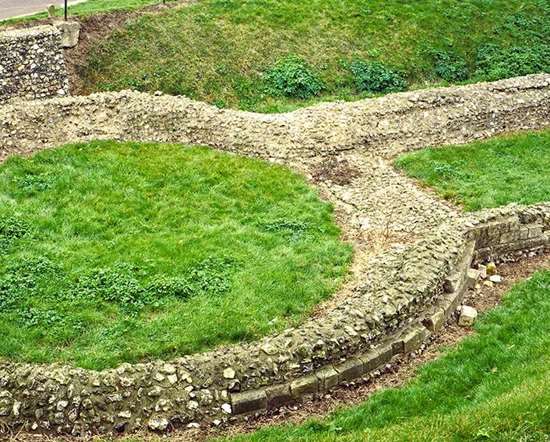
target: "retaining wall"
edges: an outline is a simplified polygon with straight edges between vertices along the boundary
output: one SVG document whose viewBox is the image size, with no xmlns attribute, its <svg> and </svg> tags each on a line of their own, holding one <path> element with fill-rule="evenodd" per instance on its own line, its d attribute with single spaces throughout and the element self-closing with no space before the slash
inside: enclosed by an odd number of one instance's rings
<svg viewBox="0 0 550 442">
<path fill-rule="evenodd" d="M 63 96 L 68 94 L 69 88 L 68 78 L 65 66 L 63 52 L 61 46 L 61 34 L 54 26 L 40 26 L 33 28 L 0 32 L 0 103 L 16 98 L 31 99 L 36 99 L 55 96 Z"/>
</svg>

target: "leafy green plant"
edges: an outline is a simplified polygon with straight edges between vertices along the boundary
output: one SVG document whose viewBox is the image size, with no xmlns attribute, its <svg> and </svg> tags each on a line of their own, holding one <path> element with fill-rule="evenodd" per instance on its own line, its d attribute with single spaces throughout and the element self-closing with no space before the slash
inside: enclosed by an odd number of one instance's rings
<svg viewBox="0 0 550 442">
<path fill-rule="evenodd" d="M 521 46 L 503 47 L 496 44 L 485 44 L 478 49 L 477 54 L 475 75 L 486 80 L 495 80 L 517 76 L 543 72 L 550 72 L 550 44 L 538 44 L 531 46 Z"/>
<path fill-rule="evenodd" d="M 282 96 L 301 99 L 307 99 L 319 94 L 323 88 L 323 84 L 313 71 L 311 67 L 302 59 L 294 55 L 289 55 L 276 63 L 274 67 L 267 71 L 264 77 L 266 85 L 266 89 L 267 93 L 273 96 Z"/>
<path fill-rule="evenodd" d="M 462 57 L 455 53 L 450 51 L 436 50 L 432 51 L 434 61 L 434 71 L 437 76 L 445 81 L 452 82 L 465 81 L 469 76 L 469 70 L 466 62 Z"/>
<path fill-rule="evenodd" d="M 23 238 L 31 233 L 31 226 L 19 217 L 11 216 L 0 216 L 0 254 L 7 253 L 7 249 L 17 240 Z"/>
<path fill-rule="evenodd" d="M 303 237 L 309 227 L 308 223 L 300 221 L 284 220 L 278 220 L 276 221 L 263 223 L 262 226 L 266 231 L 270 232 L 279 233 L 289 236 L 291 241 L 297 241 Z"/>
<path fill-rule="evenodd" d="M 406 82 L 401 74 L 397 71 L 392 69 L 377 61 L 369 62 L 357 59 L 350 63 L 349 68 L 352 74 L 354 83 L 357 89 L 362 92 L 381 93 L 400 91 L 406 89 Z"/>
</svg>

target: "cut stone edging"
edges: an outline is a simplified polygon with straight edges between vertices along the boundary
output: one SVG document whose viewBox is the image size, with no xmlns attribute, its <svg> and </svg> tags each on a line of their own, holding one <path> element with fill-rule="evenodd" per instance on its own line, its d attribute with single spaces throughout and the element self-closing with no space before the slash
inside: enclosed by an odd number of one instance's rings
<svg viewBox="0 0 550 442">
<path fill-rule="evenodd" d="M 99 372 L 55 364 L 41 365 L 0 362 L 0 431 L 21 428 L 27 431 L 82 434 L 128 431 L 146 427 L 157 431 L 192 422 L 229 418 L 236 414 L 262 410 L 317 393 L 364 375 L 396 354 L 413 351 L 454 312 L 475 273 L 469 271 L 472 260 L 497 257 L 524 250 L 536 250 L 550 246 L 550 203 L 529 207 L 513 206 L 471 214 L 458 214 L 390 168 L 387 159 L 405 149 L 437 143 L 468 141 L 507 130 L 545 127 L 550 124 L 550 75 L 539 75 L 486 84 L 400 94 L 356 103 L 326 104 L 285 115 L 263 115 L 219 110 L 187 99 L 125 92 L 12 104 L 0 107 L 0 152 L 4 155 L 26 152 L 67 142 L 100 138 L 197 143 L 282 162 L 307 173 L 328 155 L 335 155 L 361 167 L 361 173 L 348 184 L 318 183 L 342 211 L 373 235 L 387 221 L 390 233 L 406 234 L 406 238 L 384 248 L 369 261 L 349 295 L 319 317 L 254 343 L 235 345 L 171 360 L 128 365 Z M 369 238 L 361 246 L 375 247 Z M 389 218 L 385 206 L 393 207 Z"/>
</svg>

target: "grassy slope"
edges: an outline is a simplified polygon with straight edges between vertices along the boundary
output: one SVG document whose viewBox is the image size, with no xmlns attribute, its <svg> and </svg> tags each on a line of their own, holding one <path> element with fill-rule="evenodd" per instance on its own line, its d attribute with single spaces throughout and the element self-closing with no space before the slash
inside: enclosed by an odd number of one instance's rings
<svg viewBox="0 0 550 442">
<path fill-rule="evenodd" d="M 514 202 L 525 204 L 550 201 L 550 129 L 539 132 L 506 136 L 462 146 L 427 149 L 405 155 L 396 161 L 397 166 L 411 176 L 432 187 L 444 197 L 464 206 L 466 210 L 477 210 L 482 208 L 502 206 Z"/>
<path fill-rule="evenodd" d="M 335 440 L 350 441 L 467 441 L 478 440 L 505 441 L 517 440 L 528 441 L 547 441 L 550 433 L 550 357 L 548 350 L 550 343 L 550 271 L 538 273 L 530 280 L 515 287 L 507 296 L 501 306 L 484 316 L 476 325 L 477 334 L 467 339 L 440 359 L 421 368 L 418 375 L 410 384 L 400 389 L 389 389 L 376 394 L 360 406 L 338 411 L 324 420 L 315 420 L 304 425 L 268 428 L 248 436 L 235 438 L 244 441 L 331 441 Z"/>
<path fill-rule="evenodd" d="M 549 51 L 550 25 L 550 8 L 546 0 L 420 0 L 413 2 L 398 0 L 315 0 L 307 1 L 281 0 L 203 0 L 199 4 L 153 16 L 145 16 L 132 23 L 95 49 L 82 75 L 88 91 L 131 88 L 185 95 L 222 106 L 269 112 L 286 110 L 305 105 L 308 101 L 266 96 L 262 74 L 283 57 L 292 53 L 304 58 L 320 76 L 326 86 L 321 96 L 312 101 L 338 98 L 349 99 L 364 96 L 355 90 L 345 64 L 357 57 L 380 61 L 405 72 L 408 80 L 414 87 L 443 81 L 435 74 L 433 50 L 449 51 L 466 60 L 472 74 L 471 81 L 509 76 L 499 68 L 490 73 L 475 75 L 476 53 L 483 44 L 493 43 L 503 48 L 523 46 L 512 62 L 510 56 L 505 56 L 504 66 L 519 65 L 512 69 L 514 75 L 531 72 L 524 64 L 531 55 L 530 48 Z"/>
<path fill-rule="evenodd" d="M 301 320 L 315 304 L 335 290 L 348 265 L 352 250 L 339 240 L 339 230 L 333 223 L 331 206 L 322 202 L 302 178 L 278 166 L 199 148 L 185 149 L 176 145 L 148 145 L 97 142 L 42 152 L 31 158 L 11 158 L 0 169 L 0 356 L 29 361 L 69 361 L 83 367 L 100 368 L 151 357 L 165 357 L 207 349 L 221 343 L 252 339 Z M 169 292 L 172 285 L 180 291 Z"/>
</svg>

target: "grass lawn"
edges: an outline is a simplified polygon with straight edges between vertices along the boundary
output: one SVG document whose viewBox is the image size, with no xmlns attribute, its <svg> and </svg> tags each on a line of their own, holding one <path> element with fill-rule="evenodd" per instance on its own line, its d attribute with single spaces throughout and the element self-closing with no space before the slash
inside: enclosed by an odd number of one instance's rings
<svg viewBox="0 0 550 442">
<path fill-rule="evenodd" d="M 409 88 L 438 84 L 492 80 L 550 70 L 550 3 L 546 0 L 418 0 L 410 3 L 400 0 L 203 0 L 190 7 L 171 9 L 159 14 L 141 16 L 93 48 L 84 68 L 80 71 L 86 92 L 130 88 L 147 91 L 161 90 L 167 93 L 184 95 L 221 106 L 264 112 L 281 112 L 322 100 L 353 99 Z"/>
<path fill-rule="evenodd" d="M 531 204 L 550 201 L 550 130 L 503 136 L 462 146 L 426 149 L 408 154 L 397 159 L 396 166 L 426 185 L 432 187 L 443 197 L 461 205 L 468 211 L 496 207 L 512 203 Z"/>
<path fill-rule="evenodd" d="M 338 411 L 323 420 L 313 420 L 303 425 L 267 428 L 256 433 L 234 439 L 243 441 L 366 441 L 547 441 L 550 433 L 550 298 L 550 271 L 540 272 L 529 280 L 518 285 L 509 292 L 501 306 L 483 316 L 476 326 L 477 334 L 465 340 L 455 349 L 451 350 L 441 358 L 421 368 L 416 378 L 402 388 L 381 391 L 359 406 Z"/>
<path fill-rule="evenodd" d="M 334 224 L 331 206 L 321 200 L 303 178 L 282 167 L 201 148 L 184 148 L 179 145 L 92 142 L 42 152 L 30 158 L 13 157 L 0 167 L 0 357 L 21 361 L 44 362 L 63 361 L 93 370 L 156 357 L 166 357 L 209 349 L 219 344 L 253 339 L 302 320 L 314 305 L 334 292 L 345 274 L 351 258 L 351 247 L 341 242 L 339 229 Z"/>
</svg>

